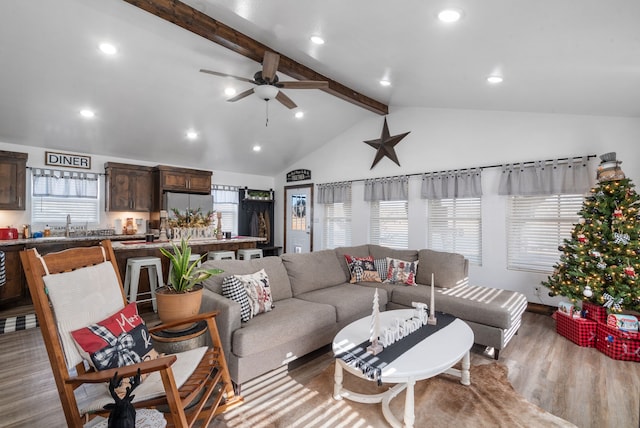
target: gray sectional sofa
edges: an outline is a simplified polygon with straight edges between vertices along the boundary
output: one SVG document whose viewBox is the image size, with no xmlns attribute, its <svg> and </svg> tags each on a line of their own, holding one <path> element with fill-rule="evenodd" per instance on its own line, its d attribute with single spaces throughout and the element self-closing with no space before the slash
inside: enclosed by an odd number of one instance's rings
<svg viewBox="0 0 640 428">
<path fill-rule="evenodd" d="M 201 312 L 218 310 L 217 323 L 232 379 L 238 386 L 245 382 L 330 343 L 337 332 L 351 322 L 371 314 L 375 288 L 379 289 L 380 310 L 408 308 L 415 301 L 429 303 L 431 274 L 434 273 L 436 310 L 450 313 L 467 322 L 474 332 L 476 344 L 494 347 L 496 360 L 500 349 L 504 348 L 518 329 L 527 303 L 525 296 L 517 292 L 470 285 L 468 281 L 468 261 L 462 255 L 428 250 L 397 250 L 376 245 L 362 245 L 300 254 L 285 254 L 279 257 L 245 260 L 212 260 L 204 263 L 202 267 L 223 269 L 225 273 L 206 279 Z M 262 269 L 268 274 L 274 308 L 245 322 L 241 322 L 240 304 L 222 296 L 222 281 L 228 275 L 254 273 Z M 349 283 L 350 275 L 344 254 L 359 257 L 372 256 L 375 260 L 389 257 L 409 261 L 418 261 L 415 286 L 370 282 Z"/>
</svg>

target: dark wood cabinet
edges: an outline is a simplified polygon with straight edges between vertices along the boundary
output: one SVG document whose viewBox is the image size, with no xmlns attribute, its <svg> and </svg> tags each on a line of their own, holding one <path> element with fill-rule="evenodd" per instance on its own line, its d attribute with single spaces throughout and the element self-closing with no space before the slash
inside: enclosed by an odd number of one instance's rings
<svg viewBox="0 0 640 428">
<path fill-rule="evenodd" d="M 114 163 L 105 163 L 106 185 L 106 211 L 121 211 L 150 212 L 152 209 L 153 192 L 152 179 L 152 168 L 134 165 Z"/>
<path fill-rule="evenodd" d="M 24 277 L 19 252 L 25 248 L 21 245 L 12 245 L 0 249 L 5 253 L 5 265 L 6 283 L 2 286 L 0 286 L 0 308 L 12 303 L 18 302 L 24 298 L 26 292 L 24 284 Z"/>
<path fill-rule="evenodd" d="M 4 151 L 0 151 L 0 210 L 25 210 L 26 188 L 26 164 L 28 156 L 26 153 L 21 153 Z"/>
<path fill-rule="evenodd" d="M 159 185 L 163 192 L 169 191 L 173 192 L 196 193 L 207 194 L 211 192 L 211 179 L 212 173 L 209 171 L 196 170 L 184 168 L 179 168 L 164 166 L 159 166 L 154 169 L 158 175 L 158 179 Z"/>
</svg>

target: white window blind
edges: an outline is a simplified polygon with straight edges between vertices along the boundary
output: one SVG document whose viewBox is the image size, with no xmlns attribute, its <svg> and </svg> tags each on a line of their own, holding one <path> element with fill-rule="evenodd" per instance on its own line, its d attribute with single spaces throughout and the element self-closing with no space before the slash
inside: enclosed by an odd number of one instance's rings
<svg viewBox="0 0 640 428">
<path fill-rule="evenodd" d="M 35 224 L 40 223 L 50 224 L 65 223 L 69 214 L 73 222 L 81 222 L 93 224 L 99 223 L 99 182 L 97 174 L 38 169 L 33 169 L 32 175 L 31 221 Z"/>
<path fill-rule="evenodd" d="M 428 248 L 439 251 L 455 252 L 464 255 L 470 262 L 478 265 L 482 265 L 482 241 L 481 198 L 452 198 L 450 199 L 432 199 L 428 201 L 427 221 L 428 225 L 427 236 Z"/>
<path fill-rule="evenodd" d="M 235 186 L 230 186 L 214 185 L 212 192 L 214 202 L 213 205 L 213 211 L 221 213 L 222 229 L 223 232 L 230 232 L 234 236 L 238 236 L 238 215 L 239 193 L 239 188 Z"/>
<path fill-rule="evenodd" d="M 395 248 L 404 249 L 408 248 L 408 201 L 377 201 L 370 203 L 370 243 Z"/>
<path fill-rule="evenodd" d="M 352 227 L 352 217 L 351 202 L 339 203 L 324 204 L 324 231 L 323 244 L 325 249 L 332 249 L 338 247 L 351 245 Z"/>
<path fill-rule="evenodd" d="M 564 195 L 530 196 L 511 196 L 508 200 L 507 227 L 507 265 L 509 269 L 539 272 L 551 272 L 560 255 L 558 248 L 563 242 L 565 238 L 569 238 L 574 225 L 579 219 L 578 212 L 582 207 L 584 195 Z"/>
</svg>

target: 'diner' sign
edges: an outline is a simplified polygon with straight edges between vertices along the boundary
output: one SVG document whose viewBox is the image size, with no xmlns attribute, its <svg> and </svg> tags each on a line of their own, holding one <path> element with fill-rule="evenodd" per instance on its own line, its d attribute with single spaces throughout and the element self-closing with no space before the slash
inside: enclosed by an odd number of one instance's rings
<svg viewBox="0 0 640 428">
<path fill-rule="evenodd" d="M 65 167 L 87 169 L 91 169 L 91 156 L 86 156 L 71 154 L 45 151 L 45 165 L 50 165 L 52 166 Z"/>
</svg>

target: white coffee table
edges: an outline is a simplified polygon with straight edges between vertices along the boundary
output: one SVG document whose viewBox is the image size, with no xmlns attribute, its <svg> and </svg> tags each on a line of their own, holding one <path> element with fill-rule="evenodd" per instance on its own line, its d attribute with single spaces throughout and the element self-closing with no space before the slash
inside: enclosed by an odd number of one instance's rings
<svg viewBox="0 0 640 428">
<path fill-rule="evenodd" d="M 335 372 L 334 399 L 339 400 L 343 398 L 362 403 L 382 403 L 382 411 L 385 418 L 393 427 L 402 427 L 403 425 L 392 413 L 389 407 L 390 401 L 402 391 L 406 389 L 404 415 L 404 427 L 413 427 L 415 419 L 414 406 L 414 386 L 416 381 L 427 379 L 442 373 L 447 373 L 460 377 L 461 384 L 470 386 L 470 362 L 469 353 L 474 341 L 473 332 L 464 321 L 457 319 L 452 323 L 421 341 L 392 362 L 382 370 L 381 381 L 385 383 L 396 383 L 393 387 L 383 393 L 375 394 L 363 394 L 350 391 L 342 387 L 343 370 L 363 379 L 367 379 L 359 369 L 348 366 L 342 359 L 336 357 Z M 371 318 L 365 317 L 346 326 L 335 336 L 333 343 L 333 351 L 335 355 L 352 349 L 369 338 Z M 392 324 L 395 318 L 407 319 L 413 315 L 413 309 L 380 312 L 381 330 Z M 462 370 L 451 368 L 462 359 Z"/>
</svg>

